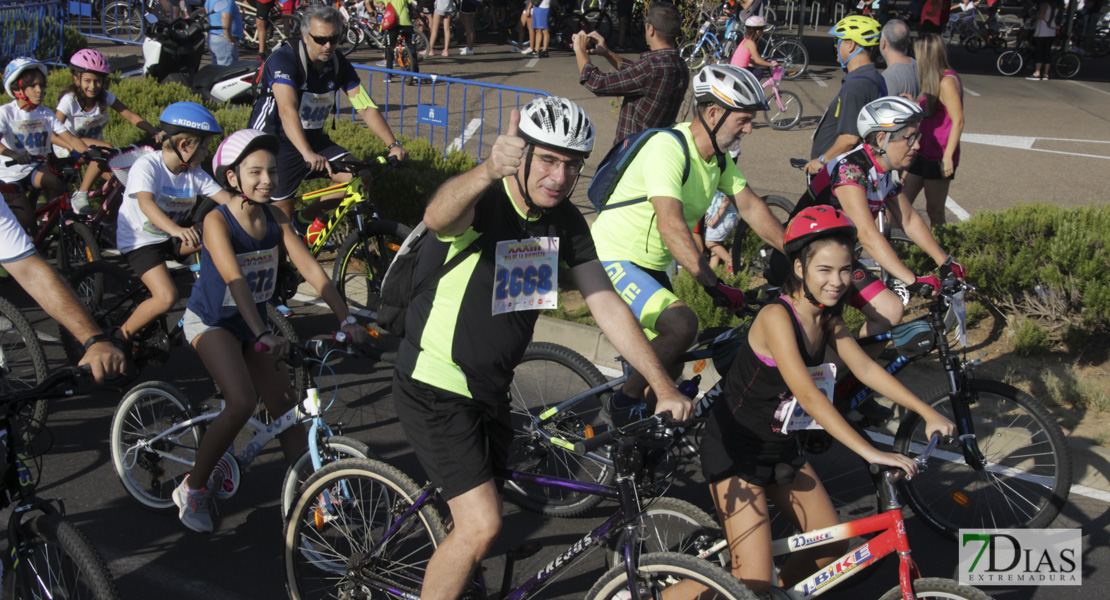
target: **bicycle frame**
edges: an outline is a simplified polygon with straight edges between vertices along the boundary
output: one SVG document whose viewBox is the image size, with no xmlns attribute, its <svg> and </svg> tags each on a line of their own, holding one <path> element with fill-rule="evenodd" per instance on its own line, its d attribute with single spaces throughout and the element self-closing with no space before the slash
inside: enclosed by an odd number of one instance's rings
<svg viewBox="0 0 1110 600">
<path fill-rule="evenodd" d="M 340 204 L 330 213 L 322 235 L 318 235 L 308 247 L 313 256 L 317 256 L 324 248 L 337 229 L 339 224 L 346 216 L 349 210 L 354 206 L 361 203 L 370 203 L 369 199 L 363 194 L 362 178 L 356 177 L 349 182 L 331 186 L 306 194 L 300 198 L 304 200 L 315 200 L 339 191 L 344 191 L 345 195 Z M 363 226 L 363 216 L 362 211 L 356 211 L 356 221 L 359 231 Z M 368 216 L 372 219 L 378 219 L 379 215 L 375 207 L 371 203 Z"/>
<path fill-rule="evenodd" d="M 782 78 L 783 67 L 779 66 L 772 67 L 772 75 L 764 82 L 760 85 L 765 89 L 769 87 L 773 90 L 776 104 L 779 110 L 786 110 L 782 103 L 779 91 L 779 84 Z"/>
</svg>

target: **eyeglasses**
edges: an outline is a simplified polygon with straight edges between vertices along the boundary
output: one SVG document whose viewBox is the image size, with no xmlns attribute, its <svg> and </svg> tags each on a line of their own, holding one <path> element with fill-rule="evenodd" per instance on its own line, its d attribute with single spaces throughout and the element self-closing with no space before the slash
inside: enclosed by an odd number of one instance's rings
<svg viewBox="0 0 1110 600">
<path fill-rule="evenodd" d="M 325 46 L 327 45 L 336 46 L 341 39 L 341 35 L 337 34 L 332 36 L 318 36 L 310 34 L 309 35 L 316 44 L 320 46 Z"/>
<path fill-rule="evenodd" d="M 533 156 L 538 159 L 544 171 L 549 173 L 555 171 L 561 163 L 570 175 L 578 175 L 584 167 L 585 161 L 581 159 L 573 160 L 563 160 L 551 155 L 533 153 Z"/>
<path fill-rule="evenodd" d="M 907 146 L 911 147 L 915 145 L 919 141 L 922 136 L 922 132 L 920 130 L 910 135 L 904 136 L 899 139 L 906 140 Z"/>
</svg>

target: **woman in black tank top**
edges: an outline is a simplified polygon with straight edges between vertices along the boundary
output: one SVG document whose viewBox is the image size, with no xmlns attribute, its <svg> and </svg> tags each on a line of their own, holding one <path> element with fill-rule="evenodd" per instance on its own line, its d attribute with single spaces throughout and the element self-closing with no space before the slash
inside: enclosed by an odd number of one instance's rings
<svg viewBox="0 0 1110 600">
<path fill-rule="evenodd" d="M 783 567 L 778 580 L 772 581 L 771 533 L 767 510 L 767 498 L 803 532 L 837 525 L 837 515 L 813 468 L 803 459 L 791 432 L 786 432 L 781 408 L 793 398 L 830 434 L 868 462 L 902 468 L 912 475 L 916 466 L 909 457 L 877 450 L 848 424 L 813 381 L 808 368 L 816 367 L 831 355 L 880 394 L 925 417 L 927 433 L 952 434 L 954 425 L 911 393 L 863 352 L 839 316 L 849 290 L 856 227 L 840 211 L 825 205 L 802 210 L 787 226 L 783 246 L 792 263 L 792 277 L 783 285 L 783 298 L 761 310 L 751 327 L 747 339 L 721 384 L 726 393 L 713 405 L 702 443 L 702 463 L 720 519 L 729 541 L 733 574 L 760 596 L 771 586 L 789 587 L 847 551 L 847 544 L 832 544 L 793 554 Z"/>
</svg>

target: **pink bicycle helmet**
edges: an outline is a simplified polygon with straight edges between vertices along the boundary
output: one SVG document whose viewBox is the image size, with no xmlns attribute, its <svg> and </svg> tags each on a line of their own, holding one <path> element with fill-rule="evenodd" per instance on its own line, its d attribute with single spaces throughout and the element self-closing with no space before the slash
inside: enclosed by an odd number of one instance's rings
<svg viewBox="0 0 1110 600">
<path fill-rule="evenodd" d="M 71 58 L 70 65 L 76 74 L 87 72 L 93 72 L 106 75 L 110 73 L 110 69 L 106 58 L 98 51 L 91 49 L 82 49 L 74 54 Z"/>
<path fill-rule="evenodd" d="M 766 26 L 766 22 L 764 18 L 758 15 L 754 15 L 749 17 L 745 21 L 745 27 L 750 28 L 763 28 Z"/>
</svg>

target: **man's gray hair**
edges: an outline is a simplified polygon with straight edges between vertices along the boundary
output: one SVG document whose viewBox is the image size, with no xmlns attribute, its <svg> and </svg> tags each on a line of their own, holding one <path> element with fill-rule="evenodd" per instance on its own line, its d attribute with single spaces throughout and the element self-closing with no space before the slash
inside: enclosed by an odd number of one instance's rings
<svg viewBox="0 0 1110 600">
<path fill-rule="evenodd" d="M 898 19 L 890 19 L 882 29 L 881 37 L 885 40 L 889 46 L 895 50 L 904 54 L 908 52 L 911 43 L 909 26 L 903 21 Z"/>
<path fill-rule="evenodd" d="M 341 14 L 335 9 L 329 6 L 313 3 L 302 9 L 300 16 L 300 27 L 303 34 L 308 35 L 310 30 L 311 21 L 315 19 L 333 25 L 337 34 L 343 32 L 343 20 Z"/>
</svg>

